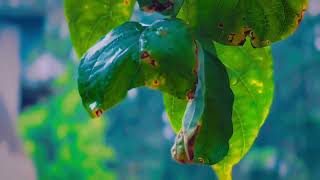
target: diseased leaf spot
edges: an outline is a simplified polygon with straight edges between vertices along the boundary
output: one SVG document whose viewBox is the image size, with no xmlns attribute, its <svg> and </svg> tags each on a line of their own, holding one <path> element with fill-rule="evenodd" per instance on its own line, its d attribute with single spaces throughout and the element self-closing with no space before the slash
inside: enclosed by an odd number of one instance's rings
<svg viewBox="0 0 320 180">
<path fill-rule="evenodd" d="M 150 61 L 150 65 L 154 66 L 152 67 L 157 67 L 158 65 L 157 61 L 153 59 L 151 60 Z"/>
<path fill-rule="evenodd" d="M 270 45 L 271 43 L 271 41 L 269 40 L 265 40 L 264 43 L 266 45 Z"/>
<path fill-rule="evenodd" d="M 186 150 L 187 156 L 189 161 L 192 162 L 194 161 L 194 152 L 196 139 L 199 133 L 200 133 L 201 125 L 198 124 L 192 135 L 187 141 L 186 143 L 187 147 L 187 152 Z"/>
<path fill-rule="evenodd" d="M 307 5 L 305 4 L 304 3 L 302 10 L 301 11 L 297 16 L 297 26 L 299 26 L 300 25 L 302 20 L 304 17 L 305 13 L 307 9 Z"/>
<path fill-rule="evenodd" d="M 149 6 L 145 6 L 141 8 L 146 12 L 151 12 L 155 11 L 158 12 L 162 12 L 168 10 L 173 9 L 174 5 L 174 3 L 170 0 L 166 1 L 168 2 L 162 3 L 158 1 L 160 0 L 152 0 L 152 4 Z"/>
<path fill-rule="evenodd" d="M 155 87 L 158 87 L 160 85 L 160 81 L 158 80 L 153 80 L 153 84 L 151 84 Z"/>
<path fill-rule="evenodd" d="M 195 95 L 195 90 L 193 89 L 194 90 L 190 90 L 187 94 L 187 100 L 189 100 L 189 101 L 193 99 L 194 99 Z"/>
<path fill-rule="evenodd" d="M 233 33 L 228 36 L 228 41 L 231 43 L 233 43 L 234 37 L 235 39 L 236 34 Z"/>
<path fill-rule="evenodd" d="M 246 40 L 247 39 L 242 39 L 244 40 L 240 41 L 238 45 L 243 46 L 245 44 Z"/>
<path fill-rule="evenodd" d="M 201 164 L 205 164 L 205 160 L 201 157 L 199 157 L 198 160 Z"/>
<path fill-rule="evenodd" d="M 228 35 L 228 42 L 230 45 L 234 45 L 238 46 L 241 45 L 241 46 L 245 44 L 246 40 L 246 39 L 249 35 L 249 38 L 253 32 L 250 28 L 246 27 L 244 27 L 244 29 L 243 27 L 239 33 L 232 33 Z M 255 40 L 253 39 L 252 38 L 251 36 L 251 39 L 252 40 Z"/>
<path fill-rule="evenodd" d="M 150 54 L 146 51 L 144 51 L 141 55 L 141 57 L 142 61 L 146 63 L 151 65 L 151 66 L 155 67 L 159 66 L 158 62 L 156 60 L 152 59 L 151 60 Z"/>
<path fill-rule="evenodd" d="M 103 110 L 99 109 L 95 110 L 94 113 L 95 117 L 101 117 L 103 114 Z"/>
<path fill-rule="evenodd" d="M 141 59 L 145 59 L 151 56 L 150 55 L 148 52 L 144 51 L 141 55 Z"/>
<path fill-rule="evenodd" d="M 128 6 L 129 4 L 130 6 L 130 0 L 124 0 L 124 5 Z"/>
</svg>

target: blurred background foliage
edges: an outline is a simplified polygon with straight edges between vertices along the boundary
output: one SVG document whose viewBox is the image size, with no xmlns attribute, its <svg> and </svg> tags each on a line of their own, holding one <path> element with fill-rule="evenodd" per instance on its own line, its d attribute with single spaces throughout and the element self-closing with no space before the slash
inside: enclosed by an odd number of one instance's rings
<svg viewBox="0 0 320 180">
<path fill-rule="evenodd" d="M 113 149 L 105 144 L 105 129 L 107 121 L 103 118 L 91 120 L 88 118 L 87 113 L 83 109 L 80 98 L 77 92 L 76 85 L 74 78 L 65 74 L 67 82 L 62 79 L 58 79 L 56 83 L 58 87 L 63 87 L 57 96 L 48 98 L 46 102 L 41 103 L 29 108 L 22 113 L 20 119 L 19 130 L 22 136 L 26 150 L 32 157 L 37 170 L 37 175 L 39 179 L 77 179 L 81 180 L 92 179 L 116 179 L 116 174 L 107 167 L 106 163 L 114 163 L 115 157 Z"/>
<path fill-rule="evenodd" d="M 8 26 L 14 26 L 18 28 L 20 33 L 20 56 L 22 66 L 21 83 L 21 113 L 18 129 L 24 141 L 25 148 L 32 158 L 37 171 L 38 179 L 179 179 L 183 180 L 192 179 L 212 179 L 213 173 L 209 167 L 205 168 L 198 166 L 182 166 L 171 160 L 170 149 L 175 136 L 169 126 L 162 102 L 161 94 L 145 89 L 134 89 L 129 92 L 127 100 L 106 114 L 104 118 L 91 120 L 83 109 L 77 92 L 76 81 L 76 73 L 78 61 L 71 44 L 67 27 L 63 13 L 62 0 L 34 0 L 30 1 L 16 0 L 0 0 L 0 28 Z M 320 179 L 320 158 L 318 154 L 320 147 L 317 143 L 320 136 L 320 16 L 320 0 L 311 0 L 309 10 L 300 28 L 292 37 L 273 46 L 276 88 L 274 101 L 270 116 L 266 122 L 254 147 L 240 164 L 235 169 L 234 179 Z M 149 22 L 155 17 L 147 16 L 144 21 Z M 140 15 L 135 15 L 133 19 L 141 19 Z"/>
</svg>

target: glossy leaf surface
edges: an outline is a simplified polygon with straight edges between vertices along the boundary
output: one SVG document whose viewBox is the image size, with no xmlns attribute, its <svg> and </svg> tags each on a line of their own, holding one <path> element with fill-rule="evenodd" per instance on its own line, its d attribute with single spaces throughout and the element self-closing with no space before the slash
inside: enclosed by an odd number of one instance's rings
<svg viewBox="0 0 320 180">
<path fill-rule="evenodd" d="M 140 86 L 138 81 L 139 77 L 140 62 L 139 53 L 139 37 L 144 28 L 139 23 L 133 22 L 127 22 L 109 33 L 98 43 L 89 50 L 82 59 L 79 68 L 78 86 L 85 108 L 94 116 L 100 116 L 102 112 L 110 108 L 125 98 L 128 90 L 134 87 Z"/>
<path fill-rule="evenodd" d="M 135 1 L 136 0 L 106 0 L 102 1 L 90 0 L 64 0 L 65 13 L 71 35 L 72 42 L 75 49 L 78 55 L 81 56 L 92 46 L 100 39 L 112 29 L 126 21 L 130 19 Z"/>
<path fill-rule="evenodd" d="M 141 61 L 142 61 L 145 80 L 145 85 L 154 89 L 158 89 L 162 91 L 175 96 L 181 99 L 187 99 L 190 93 L 195 90 L 196 76 L 196 48 L 194 40 L 189 30 L 184 22 L 178 19 L 171 19 L 167 20 L 162 20 L 153 24 L 149 27 L 141 34 L 140 45 Z"/>
<path fill-rule="evenodd" d="M 179 16 L 192 26 L 195 32 L 203 37 L 228 45 L 242 45 L 246 42 L 246 37 L 250 37 L 252 45 L 255 47 L 262 47 L 267 46 L 274 42 L 284 39 L 293 33 L 299 25 L 306 11 L 308 0 L 245 0 L 241 1 L 235 0 L 185 0 L 182 10 L 180 12 Z"/>
</svg>

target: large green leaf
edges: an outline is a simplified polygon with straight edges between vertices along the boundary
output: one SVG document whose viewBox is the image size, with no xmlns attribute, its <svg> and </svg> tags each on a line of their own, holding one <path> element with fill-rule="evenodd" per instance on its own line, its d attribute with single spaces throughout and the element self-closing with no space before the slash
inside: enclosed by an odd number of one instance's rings
<svg viewBox="0 0 320 180">
<path fill-rule="evenodd" d="M 243 45 L 246 40 L 246 36 L 251 37 L 251 42 L 254 47 L 261 47 L 269 45 L 273 42 L 286 38 L 295 31 L 302 19 L 307 6 L 308 0 L 225 0 L 185 0 L 185 1 L 179 16 L 188 22 L 192 26 L 196 33 L 201 35 L 203 37 L 228 45 Z"/>
<path fill-rule="evenodd" d="M 140 66 L 139 43 L 139 38 L 144 28 L 138 22 L 127 22 L 108 33 L 101 41 L 91 48 L 88 51 L 83 57 L 79 66 L 78 88 L 84 105 L 89 113 L 94 116 L 100 116 L 103 111 L 107 110 L 115 105 L 125 98 L 129 89 L 142 85 L 139 79 Z"/>
<path fill-rule="evenodd" d="M 135 1 L 136 0 L 99 0 L 101 1 L 93 0 L 64 0 L 65 14 L 68 22 L 72 41 L 78 55 L 81 56 L 93 45 L 101 38 L 112 29 L 126 21 L 130 19 Z"/>
<path fill-rule="evenodd" d="M 233 135 L 230 141 L 230 148 L 227 156 L 220 162 L 214 166 L 214 168 L 220 179 L 226 180 L 231 179 L 232 169 L 245 155 L 249 150 L 253 144 L 259 132 L 259 130 L 265 121 L 269 112 L 273 97 L 274 90 L 271 48 L 269 47 L 257 49 L 252 48 L 248 42 L 242 47 L 234 47 L 215 44 L 217 54 L 227 68 L 231 83 L 231 87 L 235 96 L 233 116 Z"/>
<path fill-rule="evenodd" d="M 176 141 L 172 149 L 172 154 L 173 158 L 182 163 L 197 163 L 213 165 L 223 159 L 228 152 L 229 146 L 229 141 L 232 135 L 232 120 L 233 94 L 231 90 L 227 72 L 225 68 L 218 58 L 206 51 L 199 49 L 199 59 L 198 82 L 194 98 L 188 103 L 183 119 L 183 127 L 177 136 Z"/>
<path fill-rule="evenodd" d="M 224 180 L 231 179 L 232 169 L 245 155 L 249 150 L 253 144 L 259 132 L 259 130 L 265 121 L 271 105 L 274 91 L 273 73 L 271 49 L 269 47 L 257 49 L 252 48 L 249 43 L 246 43 L 244 47 L 233 47 L 216 44 L 216 53 L 227 68 L 231 86 L 235 98 L 233 114 L 233 135 L 230 141 L 230 148 L 226 157 L 214 167 L 215 170 L 219 177 Z M 182 119 L 184 113 L 183 111 L 186 107 L 188 103 L 166 94 L 164 97 L 165 106 L 171 123 L 176 133 L 181 129 Z"/>
<path fill-rule="evenodd" d="M 187 99 L 189 93 L 194 91 L 196 82 L 196 47 L 193 37 L 186 24 L 182 20 L 176 19 L 160 20 L 156 22 L 149 27 L 145 29 L 140 38 L 140 42 L 141 60 L 143 65 L 144 77 L 146 78 L 145 85 L 152 88 L 161 90 L 162 91 L 173 95 L 181 99 Z"/>
</svg>

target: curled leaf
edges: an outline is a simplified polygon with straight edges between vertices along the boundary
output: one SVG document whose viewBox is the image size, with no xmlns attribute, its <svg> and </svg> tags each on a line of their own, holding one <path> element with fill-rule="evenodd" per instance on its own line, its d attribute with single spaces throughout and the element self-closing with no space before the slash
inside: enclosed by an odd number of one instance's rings
<svg viewBox="0 0 320 180">
<path fill-rule="evenodd" d="M 189 101 L 183 118 L 182 127 L 177 137 L 174 145 L 172 149 L 172 154 L 173 158 L 182 163 L 196 163 L 212 165 L 223 159 L 228 152 L 229 146 L 229 141 L 232 135 L 232 118 L 233 98 L 233 94 L 230 88 L 227 72 L 222 63 L 212 54 L 199 48 L 199 59 L 198 82 L 194 98 Z M 185 150 L 181 150 L 181 144 L 183 143 Z"/>
</svg>

